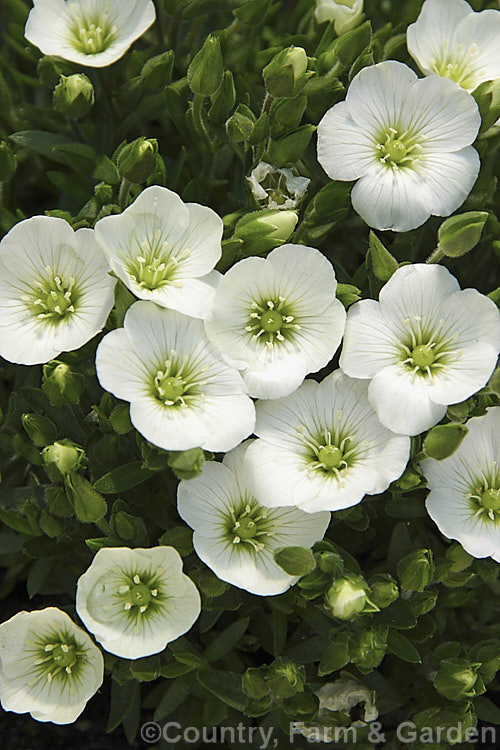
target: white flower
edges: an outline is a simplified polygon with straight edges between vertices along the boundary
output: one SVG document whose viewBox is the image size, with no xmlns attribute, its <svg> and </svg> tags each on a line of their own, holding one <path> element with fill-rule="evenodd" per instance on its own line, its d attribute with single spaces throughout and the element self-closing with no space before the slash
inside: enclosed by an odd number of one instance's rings
<svg viewBox="0 0 500 750">
<path fill-rule="evenodd" d="M 265 162 L 260 162 L 253 170 L 247 179 L 255 201 L 266 209 L 275 209 L 286 210 L 295 208 L 304 196 L 310 182 L 308 178 L 294 174 L 289 168 L 277 168 Z"/>
<path fill-rule="evenodd" d="M 422 225 L 431 215 L 446 216 L 452 213 L 465 201 L 475 182 L 480 166 L 478 154 L 472 146 L 482 121 L 475 100 L 453 81 L 436 76 L 420 80 L 404 63 L 386 61 L 363 69 L 353 79 L 344 102 L 338 103 L 325 114 L 318 127 L 318 160 L 331 179 L 347 181 L 357 180 L 351 195 L 353 206 L 367 224 L 381 230 L 407 231 Z"/>
<path fill-rule="evenodd" d="M 97 375 L 102 386 L 117 397 L 131 403 L 130 418 L 137 430 L 150 442 L 166 450 L 186 450 L 197 446 L 214 451 L 228 451 L 254 431 L 255 409 L 239 373 L 227 364 L 206 338 L 202 322 L 176 312 L 163 309 L 151 302 L 141 301 L 133 304 L 126 313 L 123 327 L 107 334 L 98 347 L 96 357 Z"/>
<path fill-rule="evenodd" d="M 196 317 L 204 318 L 209 314 L 215 289 L 221 274 L 213 270 L 221 256 L 222 220 L 212 209 L 195 203 L 185 204 L 176 193 L 160 186 L 153 186 L 144 190 L 130 207 L 121 214 L 106 217 L 97 222 L 95 229 L 97 239 L 107 257 L 114 272 L 137 297 L 155 302 L 159 305 Z"/>
<path fill-rule="evenodd" d="M 334 20 L 335 33 L 339 36 L 358 25 L 362 18 L 363 14 L 363 0 L 316 0 L 315 16 L 318 23 Z"/>
<path fill-rule="evenodd" d="M 359 503 L 366 494 L 379 494 L 403 473 L 409 457 L 410 441 L 408 437 L 395 435 L 381 425 L 367 397 L 367 385 L 359 380 L 352 380 L 338 370 L 319 383 L 307 379 L 293 395 L 274 401 L 261 401 L 257 403 L 257 421 L 255 433 L 261 438 L 251 445 L 246 454 L 247 469 L 253 493 L 259 502 L 269 507 L 294 505 L 309 513 L 321 510 L 341 510 Z"/>
<path fill-rule="evenodd" d="M 443 266 L 416 264 L 400 267 L 380 292 L 379 302 L 366 300 L 356 303 L 349 309 L 340 366 L 348 376 L 370 380 L 368 394 L 382 424 L 399 434 L 416 435 L 430 428 L 442 419 L 449 404 L 459 403 L 474 394 L 486 384 L 494 370 L 500 346 L 500 317 L 497 307 L 491 300 L 474 289 L 461 290 L 457 281 Z"/>
<path fill-rule="evenodd" d="M 468 91 L 472 91 L 484 81 L 500 78 L 500 56 L 498 51 L 500 36 L 500 11 L 491 9 L 476 13 L 465 0 L 425 0 L 417 21 L 409 26 L 407 32 L 407 43 L 409 51 L 425 76 L 437 75 L 452 79 Z"/>
<path fill-rule="evenodd" d="M 252 396 L 269 399 L 287 395 L 297 388 L 308 373 L 319 370 L 331 360 L 340 343 L 344 329 L 346 314 L 343 305 L 335 296 L 337 285 L 335 274 L 330 262 L 316 249 L 300 245 L 287 244 L 273 250 L 266 259 L 253 257 L 242 260 L 226 273 L 216 292 L 211 319 L 206 322 L 207 335 L 223 354 L 239 368 Z"/>
<path fill-rule="evenodd" d="M 68 615 L 57 608 L 51 607 L 30 612 L 22 611 L 0 625 L 0 699 L 4 710 L 19 713 L 30 713 L 33 718 L 39 721 L 66 724 L 74 722 L 84 709 L 87 702 L 97 691 L 103 682 L 104 664 L 102 654 L 85 632 L 74 624 Z"/>
<path fill-rule="evenodd" d="M 430 490 L 426 503 L 428 513 L 446 537 L 457 540 L 469 554 L 477 558 L 490 557 L 500 563 L 500 407 L 493 407 L 483 416 L 470 419 L 467 423 L 468 433 L 454 454 L 443 460 L 427 459 L 422 462 L 421 467 Z"/>
<path fill-rule="evenodd" d="M 156 17 L 154 5 L 151 0 L 34 0 L 34 6 L 29 15 L 25 30 L 25 38 L 39 48 L 43 54 L 57 56 L 70 61 L 92 67 L 106 67 L 122 57 L 134 41 L 142 35 L 152 24 Z"/>
<path fill-rule="evenodd" d="M 0 244 L 0 355 L 11 362 L 29 365 L 44 363 L 64 352 L 80 348 L 103 328 L 113 305 L 115 280 L 109 275 L 109 266 L 90 229 L 80 229 L 75 233 L 66 221 L 52 217 L 38 216 L 21 222 L 13 227 Z"/>
<path fill-rule="evenodd" d="M 226 455 L 223 463 L 209 462 L 204 465 L 201 475 L 188 481 L 181 481 L 178 488 L 178 510 L 180 515 L 194 531 L 193 542 L 196 553 L 207 566 L 221 579 L 257 595 L 275 595 L 284 592 L 297 581 L 298 577 L 290 576 L 274 562 L 273 554 L 278 548 L 292 546 L 311 547 L 313 543 L 323 538 L 330 520 L 330 513 L 307 514 L 295 508 L 264 508 L 256 500 L 249 487 L 245 466 L 245 453 L 252 441 L 248 441 Z"/>
<path fill-rule="evenodd" d="M 200 611 L 200 598 L 197 588 L 190 578 L 182 572 L 182 558 L 173 547 L 160 546 L 152 548 L 103 548 L 98 551 L 88 569 L 78 580 L 76 603 L 77 612 L 84 624 L 106 651 L 128 659 L 136 659 L 163 651 L 167 644 L 187 632 L 198 618 Z"/>
</svg>

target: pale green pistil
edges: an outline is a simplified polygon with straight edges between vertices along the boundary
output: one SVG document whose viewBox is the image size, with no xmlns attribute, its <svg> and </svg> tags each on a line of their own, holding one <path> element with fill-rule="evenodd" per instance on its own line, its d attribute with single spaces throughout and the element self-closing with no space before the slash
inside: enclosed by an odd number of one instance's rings
<svg viewBox="0 0 500 750">
<path fill-rule="evenodd" d="M 500 519 L 500 488 L 494 485 L 498 485 L 498 476 L 496 481 L 491 480 L 476 488 L 474 492 L 470 495 L 470 500 L 474 502 L 472 507 L 475 509 L 475 515 L 480 517 L 485 521 L 488 517 L 491 521 L 499 523 Z M 490 488 L 489 484 L 493 484 Z"/>
<path fill-rule="evenodd" d="M 161 229 L 156 229 L 151 237 L 139 243 L 140 251 L 135 257 L 129 258 L 126 264 L 128 274 L 138 285 L 142 289 L 149 291 L 162 288 L 168 285 L 178 287 L 182 286 L 182 282 L 174 279 L 182 263 L 192 254 L 188 248 L 176 253 L 173 248 L 170 248 L 168 242 L 162 240 Z"/>
<path fill-rule="evenodd" d="M 52 319 L 53 323 L 75 312 L 75 295 L 74 291 L 75 279 L 71 278 L 66 284 L 58 275 L 54 275 L 53 277 L 38 283 L 38 293 L 36 298 L 32 300 L 33 310 L 37 318 L 42 319 Z"/>
<path fill-rule="evenodd" d="M 75 643 L 70 641 L 63 640 L 59 641 L 41 644 L 40 656 L 35 663 L 38 668 L 45 674 L 48 681 L 51 682 L 54 678 L 59 676 L 68 678 L 75 670 L 78 666 L 80 660 L 85 652 L 79 649 Z"/>
<path fill-rule="evenodd" d="M 117 36 L 117 28 L 110 19 L 107 13 L 101 13 L 97 11 L 90 11 L 76 5 L 72 4 L 69 9 L 73 16 L 70 25 L 70 42 L 74 48 L 81 53 L 87 55 L 92 55 L 100 53 L 109 48 L 115 40 Z"/>
<path fill-rule="evenodd" d="M 264 546 L 263 542 L 265 537 L 269 535 L 272 527 L 268 519 L 268 512 L 258 504 L 253 504 L 247 503 L 242 513 L 231 509 L 231 524 L 229 529 L 229 533 L 232 538 L 232 544 L 236 545 L 243 543 L 250 545 L 256 551 L 262 550 Z"/>
<path fill-rule="evenodd" d="M 410 166 L 414 158 L 413 152 L 418 148 L 413 138 L 409 137 L 407 131 L 400 134 L 395 128 L 389 128 L 387 132 L 382 136 L 380 141 L 377 145 L 378 157 L 381 163 L 394 169 L 404 166 Z"/>
<path fill-rule="evenodd" d="M 249 324 L 244 328 L 247 332 L 252 334 L 252 339 L 257 340 L 261 337 L 268 347 L 272 347 L 278 342 L 283 342 L 295 331 L 300 330 L 300 325 L 296 324 L 295 316 L 290 314 L 287 305 L 286 298 L 280 296 L 276 299 L 252 303 L 253 312 L 250 312 L 250 319 Z"/>
<path fill-rule="evenodd" d="M 433 364 L 435 360 L 435 357 L 432 346 L 426 345 L 421 345 L 416 347 L 412 350 L 411 357 L 415 365 L 421 369 L 425 369 Z"/>
<path fill-rule="evenodd" d="M 159 372 L 155 380 L 159 395 L 166 401 L 174 403 L 177 402 L 184 393 L 186 384 L 184 380 L 178 376 L 174 377 L 174 376 L 165 377 Z"/>
<path fill-rule="evenodd" d="M 477 59 L 478 51 L 477 44 L 473 43 L 467 48 L 460 43 L 451 55 L 448 49 L 448 44 L 445 39 L 442 44 L 442 54 L 440 58 L 436 58 L 430 66 L 438 75 L 449 78 L 457 83 L 465 89 L 473 88 L 477 85 L 476 80 L 478 74 L 482 77 L 486 72 L 482 69 L 477 70 Z"/>
<path fill-rule="evenodd" d="M 185 406 L 193 398 L 202 398 L 202 394 L 198 388 L 206 384 L 206 381 L 192 379 L 193 374 L 190 369 L 187 358 L 180 362 L 175 350 L 171 350 L 169 357 L 164 364 L 164 368 L 157 371 L 153 381 L 153 395 L 165 405 L 169 407 L 176 406 Z"/>
<path fill-rule="evenodd" d="M 124 610 L 132 613 L 130 614 L 144 614 L 155 600 L 158 598 L 158 589 L 147 585 L 137 573 L 130 580 L 130 584 L 125 584 L 119 587 L 117 594 L 122 597 Z"/>
<path fill-rule="evenodd" d="M 328 470 L 338 469 L 343 459 L 343 453 L 341 449 L 335 446 L 329 445 L 321 447 L 318 453 L 318 461 Z"/>
</svg>

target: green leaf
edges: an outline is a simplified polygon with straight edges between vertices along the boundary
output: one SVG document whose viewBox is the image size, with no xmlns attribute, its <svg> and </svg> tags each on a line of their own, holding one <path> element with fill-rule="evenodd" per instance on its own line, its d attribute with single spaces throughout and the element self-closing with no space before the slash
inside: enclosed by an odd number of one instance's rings
<svg viewBox="0 0 500 750">
<path fill-rule="evenodd" d="M 208 662 L 217 661 L 229 653 L 237 644 L 240 639 L 246 631 L 250 620 L 248 617 L 237 621 L 229 626 L 218 635 L 207 648 L 204 654 L 205 658 Z"/>
<path fill-rule="evenodd" d="M 324 676 L 340 669 L 349 663 L 350 660 L 348 644 L 349 640 L 349 633 L 336 635 L 335 642 L 330 644 L 324 652 L 321 657 L 318 669 L 318 676 Z"/>
<path fill-rule="evenodd" d="M 240 674 L 228 671 L 214 670 L 205 670 L 198 673 L 197 678 L 202 686 L 224 703 L 239 711 L 243 712 L 246 704 L 246 696 L 242 689 L 242 678 Z"/>
<path fill-rule="evenodd" d="M 494 704 L 491 700 L 483 696 L 474 699 L 473 703 L 479 720 L 500 726 L 500 708 Z"/>
<path fill-rule="evenodd" d="M 389 632 L 387 642 L 388 650 L 395 655 L 404 661 L 415 664 L 423 663 L 419 653 L 415 646 L 404 636 L 396 630 L 391 629 Z"/>
<path fill-rule="evenodd" d="M 10 528 L 22 534 L 25 534 L 31 536 L 35 536 L 36 534 L 28 520 L 22 514 L 1 508 L 0 509 L 0 521 Z"/>
<path fill-rule="evenodd" d="M 138 460 L 119 467 L 107 473 L 101 477 L 95 482 L 94 486 L 97 491 L 103 494 L 118 494 L 134 487 L 142 483 L 155 474 L 152 470 L 142 468 L 142 463 Z"/>
<path fill-rule="evenodd" d="M 366 257 L 366 262 L 368 270 L 380 281 L 387 282 L 398 268 L 398 262 L 385 247 L 373 231 L 370 231 L 369 240 L 370 245 Z"/>
<path fill-rule="evenodd" d="M 65 156 L 61 153 L 54 152 L 53 149 L 72 143 L 76 145 L 72 138 L 64 135 L 57 135 L 38 130 L 27 130 L 14 133 L 9 138 L 18 145 L 29 149 L 43 156 L 63 164 L 67 164 Z"/>
<path fill-rule="evenodd" d="M 154 721 L 158 722 L 166 718 L 181 705 L 189 693 L 189 688 L 183 683 L 177 680 L 173 683 L 169 683 L 165 693 L 158 704 L 154 713 Z"/>
<path fill-rule="evenodd" d="M 119 726 L 136 703 L 140 701 L 140 685 L 133 680 L 129 680 L 122 685 L 112 679 L 111 688 L 111 697 L 110 710 L 106 730 L 107 733 L 111 733 Z"/>
</svg>

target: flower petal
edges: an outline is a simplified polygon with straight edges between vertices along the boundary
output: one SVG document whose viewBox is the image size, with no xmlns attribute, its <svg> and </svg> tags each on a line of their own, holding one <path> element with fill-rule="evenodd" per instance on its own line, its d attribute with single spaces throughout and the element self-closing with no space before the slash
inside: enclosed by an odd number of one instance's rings
<svg viewBox="0 0 500 750">
<path fill-rule="evenodd" d="M 327 111 L 318 125 L 318 161 L 331 179 L 348 181 L 357 179 L 365 174 L 377 159 L 376 148 L 372 134 L 366 131 L 352 119 L 347 102 L 340 102 Z"/>
</svg>

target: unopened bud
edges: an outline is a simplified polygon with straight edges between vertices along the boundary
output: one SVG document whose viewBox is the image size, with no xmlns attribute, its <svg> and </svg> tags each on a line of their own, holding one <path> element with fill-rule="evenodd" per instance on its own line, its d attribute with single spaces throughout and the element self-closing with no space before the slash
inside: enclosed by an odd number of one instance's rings
<svg viewBox="0 0 500 750">
<path fill-rule="evenodd" d="M 224 72 L 224 67 L 221 49 L 219 39 L 215 36 L 209 34 L 202 48 L 194 57 L 188 69 L 187 76 L 189 87 L 193 93 L 205 96 L 210 96 L 214 94 L 222 83 Z"/>
<path fill-rule="evenodd" d="M 467 426 L 459 423 L 451 423 L 443 425 L 439 425 L 430 430 L 424 439 L 423 448 L 425 452 L 428 456 L 437 460 L 442 460 L 452 455 L 458 448 L 468 431 Z"/>
<path fill-rule="evenodd" d="M 358 25 L 363 16 L 363 0 L 317 0 L 315 16 L 319 24 L 328 21 L 333 21 L 336 34 L 339 36 L 343 34 Z"/>
<path fill-rule="evenodd" d="M 434 573 L 434 566 L 432 553 L 430 549 L 419 549 L 406 556 L 398 563 L 397 570 L 401 583 L 402 588 L 408 591 L 423 591 L 428 584 L 432 581 Z"/>
<path fill-rule="evenodd" d="M 434 684 L 437 691 L 451 700 L 459 700 L 465 698 L 472 698 L 477 694 L 475 689 L 477 678 L 476 671 L 479 665 L 470 663 L 465 659 L 460 658 L 441 660 Z"/>
<path fill-rule="evenodd" d="M 326 603 L 329 608 L 333 616 L 343 620 L 352 620 L 364 610 L 368 599 L 368 587 L 365 581 L 361 576 L 351 575 L 347 575 L 337 579 L 330 588 L 326 594 Z"/>
<path fill-rule="evenodd" d="M 43 447 L 53 443 L 57 436 L 58 430 L 54 423 L 49 419 L 40 415 L 30 413 L 26 413 L 21 416 L 22 426 L 36 447 Z"/>
<path fill-rule="evenodd" d="M 295 96 L 299 94 L 308 77 L 307 72 L 308 60 L 306 52 L 303 48 L 293 46 L 280 51 L 263 70 L 263 75 L 266 89 L 271 96 L 278 98 Z"/>
<path fill-rule="evenodd" d="M 84 376 L 79 373 L 74 372 L 70 366 L 65 363 L 54 360 L 43 366 L 43 378 L 42 389 L 48 396 L 53 405 L 59 405 L 78 402 L 80 397 L 85 389 L 85 381 Z"/>
<path fill-rule="evenodd" d="M 85 454 L 81 447 L 69 440 L 64 439 L 45 447 L 42 452 L 42 457 L 46 465 L 54 465 L 59 471 L 63 475 L 76 470 L 82 465 L 82 461 Z"/>
<path fill-rule="evenodd" d="M 242 241 L 241 251 L 245 255 L 260 255 L 288 241 L 294 230 L 298 220 L 297 212 L 290 210 L 283 211 L 267 209 L 261 211 L 257 211 L 246 215 L 239 220 L 235 228 L 235 238 Z"/>
<path fill-rule="evenodd" d="M 158 150 L 158 144 L 156 139 L 149 139 L 141 137 L 128 144 L 120 151 L 117 161 L 117 167 L 121 177 L 126 179 L 133 183 L 141 183 L 145 182 L 155 169 Z"/>
<path fill-rule="evenodd" d="M 447 218 L 441 225 L 438 231 L 438 248 L 448 257 L 459 257 L 467 253 L 475 247 L 479 241 L 485 224 L 488 217 L 488 213 L 483 211 L 472 211 Z"/>
<path fill-rule="evenodd" d="M 53 94 L 53 99 L 54 109 L 72 119 L 77 119 L 85 115 L 91 108 L 94 102 L 94 91 L 92 83 L 86 75 L 82 74 L 76 74 L 67 76 L 61 75 L 59 84 L 55 88 Z"/>
<path fill-rule="evenodd" d="M 399 590 L 396 582 L 389 574 L 377 574 L 371 579 L 370 583 L 371 593 L 370 598 L 373 603 L 381 609 L 386 607 L 399 598 Z"/>
</svg>

